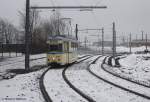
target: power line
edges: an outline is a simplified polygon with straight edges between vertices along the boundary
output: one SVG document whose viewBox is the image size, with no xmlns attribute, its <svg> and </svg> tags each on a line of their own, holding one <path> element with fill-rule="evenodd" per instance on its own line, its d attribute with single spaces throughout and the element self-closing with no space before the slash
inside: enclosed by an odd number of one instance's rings
<svg viewBox="0 0 150 102">
<path fill-rule="evenodd" d="M 85 9 L 83 8 L 92 9 L 104 9 L 108 7 L 105 6 L 32 6 L 29 8 L 34 9 L 83 9 L 81 8 Z"/>
<path fill-rule="evenodd" d="M 99 0 L 96 4 L 95 6 L 99 5 L 103 0 Z"/>
<path fill-rule="evenodd" d="M 55 2 L 54 4 L 53 0 L 50 0 L 52 4 L 52 6 L 55 6 Z"/>
</svg>

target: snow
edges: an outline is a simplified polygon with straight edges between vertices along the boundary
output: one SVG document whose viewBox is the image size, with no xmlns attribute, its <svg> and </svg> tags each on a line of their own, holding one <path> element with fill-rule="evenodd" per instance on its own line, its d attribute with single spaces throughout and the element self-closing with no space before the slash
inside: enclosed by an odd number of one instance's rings
<svg viewBox="0 0 150 102">
<path fill-rule="evenodd" d="M 95 59 L 99 56 L 98 55 L 84 61 L 81 63 L 77 63 L 69 68 L 66 72 L 67 78 L 71 81 L 74 86 L 78 88 L 87 95 L 97 102 L 149 102 L 149 100 L 144 98 L 128 92 L 109 84 L 97 78 L 90 73 L 88 72 L 87 68 L 90 63 Z M 19 74 L 14 77 L 14 78 L 7 80 L 0 80 L 0 102 L 45 102 L 39 88 L 39 79 L 42 74 L 47 68 L 38 71 L 26 74 Z M 87 102 L 87 100 L 86 100 L 73 90 L 66 83 L 63 78 L 62 75 L 63 68 L 59 68 L 61 69 L 50 69 L 46 74 L 44 77 L 44 84 L 49 95 L 54 102 Z M 141 80 L 149 79 L 149 60 L 145 60 L 149 58 L 150 54 L 142 54 L 138 55 L 136 54 L 132 54 L 123 58 L 120 61 L 121 64 L 123 69 L 116 68 L 109 67 L 111 66 L 103 65 L 108 69 L 112 69 L 120 73 L 123 75 L 127 75 L 131 76 L 128 74 L 122 74 L 121 72 L 120 70 L 125 70 L 123 71 L 128 73 L 130 70 L 134 74 L 130 77 L 143 81 Z M 150 89 L 119 78 L 112 75 L 108 73 L 101 69 L 101 64 L 104 58 L 105 57 L 101 57 L 96 63 L 91 65 L 90 68 L 92 71 L 103 78 L 116 84 L 131 90 L 145 95 L 150 96 Z M 24 56 L 20 57 L 7 58 L 0 62 L 0 77 L 1 79 L 1 75 L 8 74 L 5 72 L 9 69 L 24 69 Z M 31 67 L 35 66 L 39 67 L 46 64 L 46 58 L 39 59 L 37 60 L 32 60 L 36 58 L 46 57 L 46 54 L 41 54 L 39 55 L 32 55 L 31 58 Z M 84 55 L 79 55 L 79 57 L 86 56 Z M 131 66 L 133 70 L 135 71 L 131 70 Z"/>
<path fill-rule="evenodd" d="M 0 62 L 0 73 L 4 73 L 5 72 L 9 69 L 25 69 L 24 62 L 24 56 L 20 57 L 16 57 L 10 58 L 6 58 L 4 61 Z M 31 55 L 30 58 L 31 62 L 30 60 L 30 66 L 32 67 L 36 65 L 36 66 L 39 65 L 45 65 L 46 63 L 46 58 L 44 58 L 42 57 L 46 57 L 46 54 L 40 54 L 38 55 Z M 37 59 L 38 58 L 43 58 L 43 59 L 34 60 L 32 59 Z"/>
<path fill-rule="evenodd" d="M 116 69 L 113 71 L 117 71 L 118 74 L 119 72 L 122 76 L 126 77 L 129 77 L 133 79 L 131 80 L 136 80 L 140 82 L 141 84 L 145 84 L 149 86 L 150 86 L 150 62 L 149 64 L 150 58 L 150 54 L 132 54 L 130 55 L 125 58 L 119 60 L 119 61 L 121 65 L 121 66 L 118 71 L 118 68 L 114 68 Z"/>
<path fill-rule="evenodd" d="M 130 52 L 130 48 L 129 47 L 121 46 L 117 46 L 116 49 L 117 53 L 126 52 Z M 145 46 L 140 46 L 142 47 L 131 47 L 132 54 L 133 53 L 135 53 L 137 51 L 144 51 L 146 48 Z M 91 49 L 95 51 L 101 51 L 101 45 L 100 47 L 94 46 L 90 46 Z M 104 50 L 105 52 L 110 51 L 112 52 L 112 47 L 104 47 Z M 149 50 L 150 48 L 150 47 L 148 47 Z"/>
<path fill-rule="evenodd" d="M 39 88 L 39 79 L 41 75 L 46 69 L 41 70 L 36 72 L 34 72 L 27 74 L 18 75 L 14 78 L 13 79 L 0 81 L 0 102 L 45 102 Z"/>
<path fill-rule="evenodd" d="M 14 73 L 7 73 L 7 70 L 10 69 L 24 69 L 24 56 L 19 56 L 21 57 L 17 57 L 7 58 L 1 61 L 0 64 L 0 80 L 1 78 L 0 85 L 0 102 L 23 102 L 21 101 L 30 102 L 44 102 L 44 101 L 43 97 L 39 88 L 39 79 L 42 74 L 46 69 L 44 69 L 34 72 L 26 74 L 14 74 L 14 77 L 8 80 L 4 80 L 2 77 L 2 76 L 6 76 L 5 77 L 10 74 L 12 74 Z M 32 55 L 30 56 L 31 60 L 30 67 L 35 68 L 35 66 L 39 68 L 42 66 L 40 65 L 45 65 L 46 63 L 46 58 L 35 60 L 33 59 L 39 58 L 46 57 L 46 54 L 40 54 L 36 55 Z"/>
<path fill-rule="evenodd" d="M 131 82 L 121 79 L 110 74 L 104 71 L 101 67 L 102 59 L 103 61 L 104 57 L 100 59 L 99 59 L 96 64 L 91 65 L 90 69 L 97 75 L 117 85 L 119 85 L 126 88 L 136 92 L 138 92 L 142 94 L 150 96 L 149 91 L 150 93 L 150 89 L 143 87 L 142 87 L 139 85 L 137 85 Z M 114 94 L 111 95 L 113 96 L 112 100 L 109 96 L 109 101 L 107 102 L 146 102 L 150 101 L 146 99 L 141 97 L 128 92 L 122 90 L 113 86 L 111 86 L 111 90 L 108 91 L 111 91 L 107 94 L 111 94 L 112 92 L 115 92 Z M 103 86 L 106 87 L 106 85 Z M 103 95 L 105 93 L 104 91 Z M 116 93 L 117 93 L 117 95 L 115 94 Z"/>
<path fill-rule="evenodd" d="M 148 100 L 144 99 L 133 94 L 127 92 L 111 85 L 102 81 L 103 80 L 98 79 L 87 71 L 87 67 L 88 65 L 94 58 L 87 60 L 83 63 L 79 65 L 75 65 L 67 70 L 66 74 L 69 79 L 73 84 L 74 85 L 78 88 L 83 92 L 85 93 L 92 98 L 97 102 L 139 102 L 148 102 Z M 102 59 L 97 62 L 100 62 L 96 64 L 91 66 L 91 69 L 93 69 L 95 73 L 101 73 L 101 70 L 97 70 L 100 69 L 100 65 L 102 61 Z"/>
<path fill-rule="evenodd" d="M 9 57 L 16 57 L 16 53 L 12 52 L 10 53 L 3 53 L 3 57 L 6 57 L 4 58 Z M 17 56 L 22 56 L 22 53 L 17 53 Z M 0 53 L 0 59 L 2 57 L 2 53 Z"/>
<path fill-rule="evenodd" d="M 118 46 L 117 48 L 116 46 L 116 51 L 119 52 L 130 52 L 130 48 L 128 47 Z M 131 52 L 134 53 L 138 51 L 144 51 L 146 48 L 145 46 L 140 46 L 142 47 L 131 47 Z M 148 47 L 149 50 L 150 48 L 150 47 Z"/>
<path fill-rule="evenodd" d="M 44 84 L 49 95 L 54 102 L 87 102 L 86 100 L 79 95 L 67 85 L 62 76 L 62 73 L 63 69 L 52 69 L 47 73 L 46 74 L 44 78 Z"/>
</svg>

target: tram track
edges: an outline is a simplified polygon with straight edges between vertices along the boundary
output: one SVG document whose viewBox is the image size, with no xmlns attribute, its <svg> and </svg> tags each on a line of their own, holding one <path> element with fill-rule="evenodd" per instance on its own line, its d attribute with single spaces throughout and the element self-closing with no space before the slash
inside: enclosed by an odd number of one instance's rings
<svg viewBox="0 0 150 102">
<path fill-rule="evenodd" d="M 147 99 L 150 100 L 150 96 L 145 95 L 138 92 L 134 91 L 130 89 L 117 84 L 110 81 L 104 78 L 99 75 L 95 74 L 90 68 L 89 66 L 87 70 L 92 74 L 92 75 L 101 80 L 109 84 L 119 88 L 128 92 L 136 95 Z M 103 65 L 103 64 L 107 57 L 105 57 L 101 65 L 102 70 L 103 68 L 102 69 Z M 98 59 L 97 58 L 97 60 L 98 60 Z M 104 69 L 104 71 L 105 71 L 105 70 Z"/>
<path fill-rule="evenodd" d="M 95 100 L 80 90 L 79 88 L 75 87 L 76 86 L 72 84 L 71 81 L 70 82 L 66 75 L 66 71 L 70 68 L 68 67 L 66 67 L 63 71 L 62 75 L 66 83 L 75 91 L 81 96 L 84 98 L 89 102 L 97 102 Z M 95 63 L 96 60 L 100 58 L 98 57 L 93 61 L 91 61 L 93 62 L 89 64 L 88 67 L 93 63 Z M 81 60 L 83 61 L 77 62 L 80 63 L 88 59 L 94 57 L 92 56 L 86 59 Z"/>
<path fill-rule="evenodd" d="M 79 59 L 81 60 L 78 62 L 76 62 L 68 66 L 64 67 L 64 69 L 62 71 L 62 76 L 67 85 L 69 85 L 71 89 L 72 89 L 77 93 L 88 101 L 91 102 L 96 102 L 94 100 L 81 91 L 79 90 L 81 89 L 76 88 L 68 79 L 65 73 L 68 68 L 75 64 L 78 64 L 92 57 L 93 56 L 85 56 Z M 47 69 L 42 75 L 39 82 L 40 88 L 41 91 L 44 98 L 46 102 L 53 102 L 53 101 L 49 95 L 45 87 L 44 82 L 44 77 L 48 71 L 50 71 L 52 68 L 51 67 Z"/>
<path fill-rule="evenodd" d="M 84 61 L 93 57 L 94 56 L 91 56 L 87 58 L 84 58 L 78 62 L 76 62 L 73 64 L 69 66 L 63 68 L 65 69 L 62 69 L 62 76 L 66 84 L 74 91 L 79 95 L 89 102 L 97 102 L 94 99 L 96 98 L 93 98 L 83 91 L 79 88 L 78 88 L 74 85 L 73 84 L 71 81 L 72 80 L 69 80 L 66 74 L 66 72 L 69 68 L 75 64 L 78 64 Z M 124 87 L 116 84 L 96 74 L 90 69 L 90 65 L 93 64 L 95 64 L 98 59 L 102 57 L 103 57 L 105 56 L 100 56 L 98 57 L 94 60 L 91 62 L 90 63 L 87 68 L 87 71 L 93 76 L 111 85 L 120 89 L 128 92 L 137 96 L 144 97 L 142 98 L 150 99 L 150 97 L 139 93 Z M 51 70 L 53 68 L 49 67 L 43 74 L 40 79 L 39 84 L 40 82 L 40 89 L 44 98 L 46 102 L 53 102 L 52 98 L 47 91 L 44 84 L 44 80 L 43 82 L 45 74 Z M 106 57 L 105 58 L 106 60 Z"/>
<path fill-rule="evenodd" d="M 10 65 L 16 63 L 20 62 L 24 62 L 26 60 L 22 59 L 24 60 L 14 61 L 15 60 L 10 60 L 5 64 L 0 64 L 0 66 Z M 40 57 L 38 58 L 33 58 L 29 60 L 32 61 L 33 61 L 46 58 L 47 57 Z M 82 58 L 90 56 L 91 55 L 86 55 L 81 57 L 77 58 L 79 59 L 83 59 Z"/>
<path fill-rule="evenodd" d="M 106 72 L 110 74 L 112 74 L 112 75 L 127 81 L 134 83 L 147 88 L 150 88 L 150 85 L 143 84 L 139 82 L 138 82 L 135 80 L 131 80 L 127 77 L 123 77 L 117 74 L 111 72 L 104 68 L 103 64 L 102 66 L 102 69 Z M 103 63 L 104 65 L 105 60 Z M 109 58 L 108 57 L 108 59 L 109 59 Z"/>
<path fill-rule="evenodd" d="M 42 75 L 40 78 L 39 82 L 40 88 L 42 94 L 44 99 L 45 99 L 46 102 L 53 102 L 49 95 L 48 96 L 48 92 L 47 92 L 45 87 L 44 84 L 44 77 L 46 73 L 51 69 L 49 67 Z"/>
</svg>

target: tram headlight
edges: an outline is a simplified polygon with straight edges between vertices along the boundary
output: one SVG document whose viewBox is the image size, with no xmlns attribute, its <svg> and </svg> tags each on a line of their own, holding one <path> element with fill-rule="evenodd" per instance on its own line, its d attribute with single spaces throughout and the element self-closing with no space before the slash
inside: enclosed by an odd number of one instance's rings
<svg viewBox="0 0 150 102">
<path fill-rule="evenodd" d="M 55 57 L 52 57 L 52 60 L 55 60 Z"/>
</svg>

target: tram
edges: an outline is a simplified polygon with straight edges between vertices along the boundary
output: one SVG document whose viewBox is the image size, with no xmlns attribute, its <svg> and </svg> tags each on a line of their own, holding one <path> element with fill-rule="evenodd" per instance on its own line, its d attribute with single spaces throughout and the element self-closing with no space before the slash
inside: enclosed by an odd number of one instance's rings
<svg viewBox="0 0 150 102">
<path fill-rule="evenodd" d="M 64 36 L 52 36 L 54 37 L 49 37 L 47 41 L 48 48 L 47 55 L 47 64 L 52 66 L 59 65 L 65 65 L 70 64 L 76 61 L 78 57 L 77 56 L 77 46 L 78 44 L 76 39 L 71 38 Z"/>
</svg>

